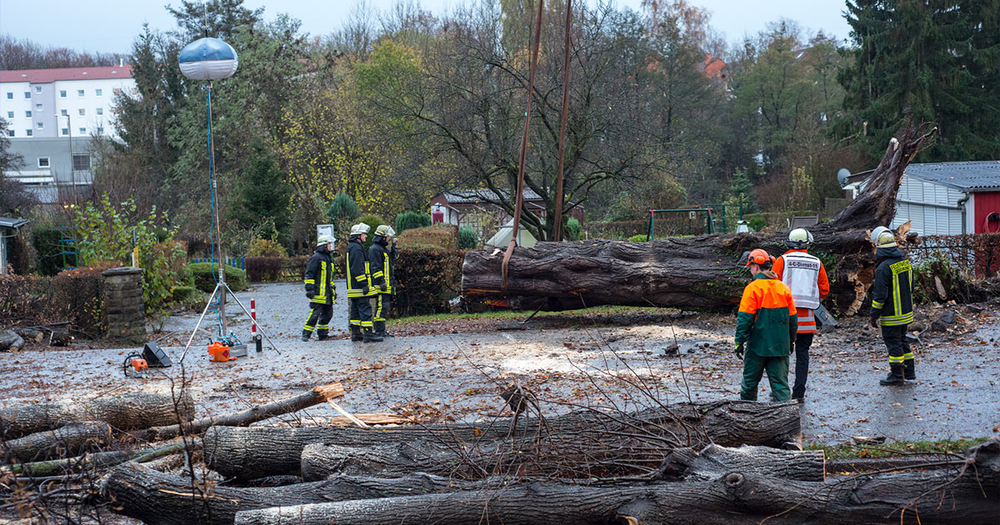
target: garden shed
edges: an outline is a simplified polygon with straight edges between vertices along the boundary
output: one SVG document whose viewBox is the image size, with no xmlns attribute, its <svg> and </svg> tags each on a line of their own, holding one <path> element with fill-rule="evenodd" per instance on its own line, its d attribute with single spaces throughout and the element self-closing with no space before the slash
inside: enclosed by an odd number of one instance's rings
<svg viewBox="0 0 1000 525">
<path fill-rule="evenodd" d="M 895 217 L 890 227 L 894 228 L 910 220 L 912 229 L 921 235 L 954 235 L 1000 231 L 1000 161 L 976 161 L 911 164 L 906 168 L 897 195 Z"/>
<path fill-rule="evenodd" d="M 0 274 L 4 274 L 8 273 L 8 269 L 10 249 L 10 239 L 16 236 L 18 230 L 27 224 L 27 220 L 23 219 L 0 217 Z"/>
</svg>

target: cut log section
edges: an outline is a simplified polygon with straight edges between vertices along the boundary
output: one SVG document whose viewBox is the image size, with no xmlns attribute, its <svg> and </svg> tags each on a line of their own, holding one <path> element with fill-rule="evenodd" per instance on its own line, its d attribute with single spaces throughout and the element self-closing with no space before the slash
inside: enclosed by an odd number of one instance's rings
<svg viewBox="0 0 1000 525">
<path fill-rule="evenodd" d="M 709 235 L 690 238 L 675 238 L 645 243 L 599 240 L 575 242 L 540 242 L 530 249 L 515 248 L 509 262 L 507 296 L 524 298 L 526 304 L 549 310 L 570 309 L 607 304 L 728 310 L 735 306 L 748 279 L 745 269 L 736 263 L 744 250 L 765 247 L 774 257 L 784 252 L 785 233 Z M 838 258 L 831 292 L 842 311 L 856 312 L 871 283 L 874 256 L 865 230 L 890 223 L 895 213 L 896 193 L 906 166 L 930 136 L 908 127 L 888 148 L 882 161 L 871 177 L 865 191 L 832 221 L 810 229 L 816 240 L 812 250 Z M 501 281 L 502 250 L 489 248 L 467 252 L 462 271 L 462 295 L 468 298 L 504 298 Z"/>
<path fill-rule="evenodd" d="M 733 470 L 712 481 L 659 482 L 646 484 L 617 484 L 601 487 L 548 482 L 509 483 L 489 489 L 382 499 L 313 504 L 237 512 L 236 525 L 329 525 L 391 525 L 427 523 L 454 525 L 473 523 L 497 523 L 526 525 L 560 523 L 585 524 L 620 523 L 654 525 L 739 525 L 821 523 L 834 525 L 924 523 L 972 525 L 994 525 L 1000 513 L 1000 444 L 995 440 L 969 451 L 964 468 L 948 468 L 925 472 L 890 473 L 826 482 L 796 481 Z"/>
<path fill-rule="evenodd" d="M 111 442 L 112 429 L 106 422 L 86 422 L 72 423 L 54 430 L 49 430 L 28 435 L 24 437 L 0 443 L 0 452 L 12 461 L 29 462 L 42 460 L 56 456 L 70 456 L 79 454 L 87 444 L 96 445 L 105 445 Z"/>
<path fill-rule="evenodd" d="M 574 447 L 592 448 L 594 442 L 601 442 L 609 449 L 640 444 L 666 453 L 669 449 L 713 442 L 722 446 L 759 445 L 777 448 L 796 448 L 801 442 L 800 412 L 798 403 L 769 404 L 744 401 L 719 401 L 709 403 L 672 405 L 629 414 L 579 411 L 544 420 L 521 418 L 513 428 L 511 419 L 475 424 L 385 428 L 381 429 L 337 428 L 212 427 L 204 435 L 206 462 L 210 468 L 225 476 L 247 479 L 300 472 L 302 450 L 311 443 L 326 443 L 349 447 L 393 446 L 401 442 L 425 441 L 450 446 L 465 446 L 508 438 L 528 442 L 540 437 L 551 443 L 560 442 L 566 451 Z"/>
<path fill-rule="evenodd" d="M 186 434 L 197 434 L 214 425 L 229 426 L 244 426 L 279 415 L 294 412 L 344 396 L 344 391 L 340 382 L 318 386 L 297 396 L 279 401 L 253 407 L 240 413 L 219 417 L 207 417 L 186 423 L 183 428 Z M 178 424 L 151 428 L 135 433 L 136 438 L 150 441 L 160 439 L 171 439 L 181 434 L 182 427 Z"/>
<path fill-rule="evenodd" d="M 170 394 L 140 393 L 129 393 L 79 402 L 67 401 L 23 406 L 0 410 L 0 435 L 4 439 L 12 439 L 47 430 L 55 429 L 72 422 L 93 421 L 103 421 L 118 430 L 135 430 L 176 423 L 180 420 L 189 420 L 194 413 L 194 404 L 190 396 L 186 394 L 175 400 Z"/>
<path fill-rule="evenodd" d="M 324 481 L 273 487 L 240 488 L 223 486 L 212 483 L 194 485 L 190 477 L 166 474 L 131 463 L 114 468 L 104 479 L 102 489 L 105 498 L 111 501 L 122 514 L 141 520 L 149 525 L 229 525 L 233 523 L 236 511 L 243 510 L 362 499 L 373 499 L 397 496 L 447 492 L 475 486 L 469 483 L 434 476 L 418 474 L 390 479 L 363 478 L 346 476 Z"/>
</svg>

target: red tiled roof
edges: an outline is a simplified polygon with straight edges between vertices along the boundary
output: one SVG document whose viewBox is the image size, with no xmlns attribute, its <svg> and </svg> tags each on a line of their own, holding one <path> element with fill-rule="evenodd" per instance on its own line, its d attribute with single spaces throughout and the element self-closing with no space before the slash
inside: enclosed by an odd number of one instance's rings
<svg viewBox="0 0 1000 525">
<path fill-rule="evenodd" d="M 703 73 L 706 77 L 711 78 L 720 77 L 722 71 L 726 66 L 725 62 L 716 57 L 713 58 L 711 54 L 706 54 L 706 58 L 704 62 Z"/>
<path fill-rule="evenodd" d="M 48 83 L 56 81 L 73 80 L 132 78 L 131 65 L 122 66 L 87 67 L 77 68 L 61 68 L 22 70 L 0 71 L 0 82 L 17 82 Z"/>
</svg>

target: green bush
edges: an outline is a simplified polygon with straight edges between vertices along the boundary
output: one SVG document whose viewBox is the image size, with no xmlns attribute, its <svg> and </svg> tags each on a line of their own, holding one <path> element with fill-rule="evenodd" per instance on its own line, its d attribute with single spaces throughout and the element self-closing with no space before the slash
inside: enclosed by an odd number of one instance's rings
<svg viewBox="0 0 1000 525">
<path fill-rule="evenodd" d="M 352 198 L 344 192 L 339 192 L 331 202 L 326 214 L 329 219 L 335 223 L 342 221 L 353 221 L 361 215 L 360 209 Z"/>
<path fill-rule="evenodd" d="M 644 234 L 640 234 L 627 238 L 628 242 L 647 242 L 648 240 L 648 235 Z"/>
<path fill-rule="evenodd" d="M 479 243 L 478 233 L 470 226 L 461 226 L 458 231 L 458 249 L 472 249 L 477 247 Z"/>
<path fill-rule="evenodd" d="M 748 217 L 748 227 L 751 231 L 756 232 L 761 231 L 769 225 L 766 218 L 761 215 L 753 215 Z"/>
<path fill-rule="evenodd" d="M 172 298 L 174 302 L 182 304 L 187 304 L 200 299 L 200 292 L 195 286 L 176 286 L 173 291 Z"/>
<path fill-rule="evenodd" d="M 571 241 L 580 240 L 582 236 L 582 228 L 579 221 L 575 218 L 570 217 L 567 221 L 565 229 L 566 231 L 565 235 L 566 239 Z"/>
<path fill-rule="evenodd" d="M 282 245 L 275 240 L 262 238 L 255 238 L 250 243 L 249 249 L 246 255 L 248 257 L 277 257 L 279 258 L 288 257 L 288 253 Z"/>
<path fill-rule="evenodd" d="M 431 226 L 431 217 L 429 214 L 410 211 L 406 211 L 397 215 L 395 219 L 395 228 L 397 235 L 403 231 L 410 229 Z"/>
<path fill-rule="evenodd" d="M 205 262 L 191 263 L 186 266 L 193 277 L 195 286 L 199 290 L 206 293 L 210 293 L 214 290 L 217 283 L 218 266 L 216 263 Z M 246 272 L 240 269 L 229 266 L 225 268 L 226 281 L 230 288 L 235 292 L 243 291 L 247 289 L 247 281 Z"/>
</svg>

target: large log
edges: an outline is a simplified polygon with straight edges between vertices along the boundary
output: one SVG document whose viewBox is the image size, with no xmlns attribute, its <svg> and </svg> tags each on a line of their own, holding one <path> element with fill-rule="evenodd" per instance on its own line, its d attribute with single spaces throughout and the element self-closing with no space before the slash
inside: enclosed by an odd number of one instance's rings
<svg viewBox="0 0 1000 525">
<path fill-rule="evenodd" d="M 602 439 L 609 446 L 626 446 L 635 443 L 669 449 L 713 442 L 723 446 L 758 445 L 780 448 L 793 447 L 801 442 L 799 405 L 795 403 L 768 404 L 745 401 L 717 401 L 708 403 L 679 404 L 649 409 L 634 413 L 578 411 L 543 420 L 534 418 L 502 419 L 486 423 L 376 429 L 338 428 L 211 427 L 204 436 L 206 462 L 210 468 L 228 477 L 247 479 L 300 472 L 302 448 L 311 443 L 327 443 L 360 448 L 418 441 L 438 443 L 447 446 L 467 446 L 502 439 L 533 441 L 540 436 L 550 442 L 560 442 L 569 447 Z"/>
<path fill-rule="evenodd" d="M 258 405 L 238 413 L 217 417 L 211 416 L 182 424 L 176 424 L 150 428 L 133 433 L 137 438 L 149 441 L 171 439 L 181 434 L 183 428 L 185 434 L 197 434 L 214 425 L 227 426 L 247 426 L 253 423 L 279 415 L 294 412 L 344 396 L 344 391 L 341 383 L 333 383 L 317 386 L 296 396 L 282 400 L 262 405 Z"/>
<path fill-rule="evenodd" d="M 175 423 L 179 420 L 189 420 L 194 412 L 194 403 L 187 393 L 175 400 L 170 394 L 142 393 L 127 393 L 78 402 L 66 401 L 29 405 L 0 410 L 0 438 L 12 439 L 47 430 L 58 428 L 70 422 L 103 421 L 119 430 L 134 430 Z"/>
<path fill-rule="evenodd" d="M 691 238 L 675 238 L 643 243 L 601 240 L 573 242 L 541 242 L 530 249 L 515 248 L 509 262 L 507 289 L 503 289 L 501 273 L 504 252 L 495 248 L 467 252 L 462 271 L 462 295 L 469 298 L 521 297 L 533 306 L 554 310 L 609 304 L 729 310 L 737 303 L 748 278 L 745 268 L 736 264 L 743 251 L 763 247 L 776 256 L 783 252 L 784 233 L 754 234 L 707 235 Z M 842 311 L 856 313 L 871 282 L 874 264 L 871 246 L 867 241 L 866 229 L 890 224 L 895 212 L 895 198 L 905 167 L 930 136 L 908 126 L 898 141 L 893 139 L 864 192 L 831 222 L 810 228 L 816 239 L 813 250 L 838 258 L 832 293 Z"/>
<path fill-rule="evenodd" d="M 199 482 L 195 485 L 191 477 L 166 474 L 131 463 L 114 468 L 102 481 L 102 493 L 118 512 L 140 520 L 150 525 L 232 525 L 237 511 L 314 503 L 383 498 L 397 496 L 447 492 L 475 486 L 469 483 L 431 475 L 417 474 L 397 478 L 385 479 L 343 476 L 325 481 L 301 483 L 279 487 L 229 487 L 212 483 Z"/>
<path fill-rule="evenodd" d="M 29 435 L 13 440 L 3 441 L 0 445 L 3 457 L 13 461 L 29 462 L 43 460 L 56 455 L 63 456 L 77 455 L 86 445 L 105 445 L 111 442 L 112 430 L 108 423 L 102 422 L 89 421 L 87 422 L 72 423 L 54 430 L 49 430 Z"/>
<path fill-rule="evenodd" d="M 484 447 L 471 450 L 460 450 L 429 442 L 410 441 L 374 447 L 349 447 L 333 444 L 310 444 L 303 449 L 301 461 L 302 478 L 307 481 L 315 481 L 341 475 L 392 477 L 420 472 L 460 478 L 475 477 L 476 473 L 541 477 L 576 471 L 577 467 L 567 467 L 568 464 L 593 464 L 597 460 L 609 464 L 620 464 L 620 473 L 624 474 L 642 464 L 658 463 L 657 478 L 714 479 L 732 470 L 802 481 L 821 481 L 825 479 L 824 456 L 822 451 L 787 451 L 767 447 L 745 446 L 738 448 L 727 448 L 713 444 L 698 452 L 691 448 L 673 449 L 625 449 L 600 441 L 590 441 L 591 448 L 578 446 L 568 451 L 544 442 L 519 443 L 513 447 L 504 442 L 491 443 Z"/>
<path fill-rule="evenodd" d="M 645 484 L 617 484 L 601 487 L 545 482 L 513 483 L 492 489 L 383 499 L 325 503 L 237 512 L 236 525 L 329 525 L 368 525 L 502 523 L 508 525 L 640 523 L 647 525 L 738 525 L 819 523 L 835 525 L 928 523 L 966 525 L 995 525 L 1000 514 L 1000 444 L 995 440 L 967 452 L 967 466 L 922 472 L 890 473 L 823 482 L 795 481 L 733 470 L 712 481 L 661 482 Z"/>
</svg>

